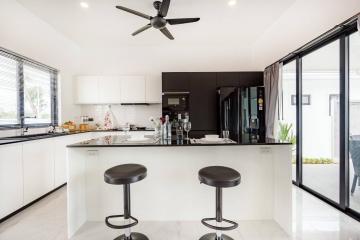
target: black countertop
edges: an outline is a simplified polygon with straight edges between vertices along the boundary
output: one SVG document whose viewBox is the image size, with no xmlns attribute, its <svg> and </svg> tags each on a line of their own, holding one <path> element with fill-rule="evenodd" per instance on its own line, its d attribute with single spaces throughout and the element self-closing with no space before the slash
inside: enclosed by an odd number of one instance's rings
<svg viewBox="0 0 360 240">
<path fill-rule="evenodd" d="M 245 141 L 238 143 L 234 142 L 228 143 L 192 143 L 186 140 L 180 140 L 172 139 L 171 141 L 152 138 L 151 136 L 148 136 L 149 141 L 128 141 L 125 136 L 108 136 L 104 137 L 81 142 L 79 143 L 68 145 L 67 147 L 71 148 L 92 147 L 170 147 L 193 146 L 225 146 L 229 145 L 233 146 L 246 145 L 291 145 L 291 143 L 284 142 L 280 142 L 276 140 L 272 139 L 267 139 L 263 142 L 249 141 Z"/>
<path fill-rule="evenodd" d="M 51 133 L 37 134 L 33 134 L 21 136 L 13 136 L 0 138 L 0 145 L 4 145 L 18 143 L 31 141 L 45 139 L 57 137 L 68 136 L 76 134 L 86 133 L 95 132 L 123 132 L 125 131 L 114 129 L 110 129 L 112 130 L 97 130 L 85 131 L 81 131 L 58 133 Z M 154 130 L 130 130 L 130 132 L 148 131 L 150 132 Z"/>
</svg>

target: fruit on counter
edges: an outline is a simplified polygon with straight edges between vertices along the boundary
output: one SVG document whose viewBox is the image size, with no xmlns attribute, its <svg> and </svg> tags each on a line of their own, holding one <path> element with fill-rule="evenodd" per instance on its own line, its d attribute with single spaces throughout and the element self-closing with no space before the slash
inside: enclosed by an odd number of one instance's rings
<svg viewBox="0 0 360 240">
<path fill-rule="evenodd" d="M 65 129 L 68 129 L 70 131 L 74 131 L 76 130 L 76 126 L 75 122 L 71 121 L 67 121 L 61 126 Z"/>
</svg>

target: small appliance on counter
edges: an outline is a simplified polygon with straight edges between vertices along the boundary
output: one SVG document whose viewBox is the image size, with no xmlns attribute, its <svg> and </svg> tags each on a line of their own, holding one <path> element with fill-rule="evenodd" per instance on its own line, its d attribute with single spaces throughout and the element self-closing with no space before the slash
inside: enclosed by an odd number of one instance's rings
<svg viewBox="0 0 360 240">
<path fill-rule="evenodd" d="M 91 117 L 87 116 L 80 116 L 81 122 L 79 125 L 79 130 L 82 131 L 88 131 L 93 129 L 93 126 L 92 128 L 91 123 L 95 120 Z"/>
<path fill-rule="evenodd" d="M 264 87 L 251 87 L 245 88 L 229 87 L 218 88 L 218 105 L 219 109 L 218 113 L 219 123 L 219 131 L 220 135 L 224 131 L 229 131 L 229 138 L 237 142 L 250 141 L 250 142 L 265 141 L 265 118 Z"/>
</svg>

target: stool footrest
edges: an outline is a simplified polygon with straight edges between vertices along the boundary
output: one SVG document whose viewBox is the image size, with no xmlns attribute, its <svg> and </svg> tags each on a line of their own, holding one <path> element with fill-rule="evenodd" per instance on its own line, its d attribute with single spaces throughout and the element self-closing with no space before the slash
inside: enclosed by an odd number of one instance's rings
<svg viewBox="0 0 360 240">
<path fill-rule="evenodd" d="M 215 230 L 226 231 L 232 230 L 237 228 L 239 224 L 233 221 L 229 220 L 223 218 L 222 221 L 227 223 L 231 224 L 231 226 L 225 227 L 220 227 L 212 225 L 206 222 L 216 220 L 216 218 L 205 218 L 201 220 L 202 224 L 205 225 L 205 226 Z"/>
<path fill-rule="evenodd" d="M 105 221 L 106 225 L 111 228 L 116 229 L 124 229 L 132 227 L 138 224 L 138 220 L 135 218 L 131 216 L 128 218 L 131 219 L 135 222 L 129 224 L 123 225 L 115 225 L 110 223 L 109 220 L 113 218 L 117 218 L 124 217 L 124 215 L 112 215 L 107 217 L 106 216 Z"/>
</svg>

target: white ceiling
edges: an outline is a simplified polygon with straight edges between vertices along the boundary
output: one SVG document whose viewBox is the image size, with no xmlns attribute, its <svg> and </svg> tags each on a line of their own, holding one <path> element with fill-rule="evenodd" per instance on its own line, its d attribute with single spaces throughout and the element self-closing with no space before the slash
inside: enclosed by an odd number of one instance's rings
<svg viewBox="0 0 360 240">
<path fill-rule="evenodd" d="M 154 16 L 156 12 L 152 5 L 153 0 L 124 0 L 120 1 L 110 0 L 86 0 L 90 7 L 86 9 L 80 8 L 80 0 L 18 0 L 22 5 L 80 46 L 93 47 L 115 47 L 121 44 L 142 45 L 172 44 L 158 30 L 152 29 L 135 37 L 130 36 L 132 32 L 147 24 L 147 20 L 116 9 L 115 5 L 121 5 Z M 240 45 L 251 44 L 288 8 L 296 1 L 294 0 L 237 0 L 237 5 L 229 7 L 226 0 L 172 0 L 167 18 L 190 17 L 201 17 L 201 22 L 168 27 L 175 37 L 177 44 L 221 44 L 236 43 Z"/>
<path fill-rule="evenodd" d="M 83 50 L 83 74 L 92 71 L 97 72 L 101 71 L 106 72 L 127 71 L 132 72 L 137 71 L 222 71 L 245 70 L 260 70 L 336 25 L 360 11 L 360 0 L 237 0 L 237 4 L 232 7 L 228 6 L 228 0 L 172 0 L 167 18 L 201 17 L 201 22 L 168 27 L 176 39 L 172 42 L 166 38 L 157 30 L 151 29 L 132 38 L 131 33 L 148 23 L 146 19 L 118 10 L 114 6 L 121 5 L 151 15 L 155 15 L 155 10 L 152 5 L 154 0 L 18 0 L 20 4 Z M 89 5 L 88 10 L 80 7 L 80 1 L 86 1 Z M 156 66 L 148 60 L 156 57 Z"/>
</svg>

